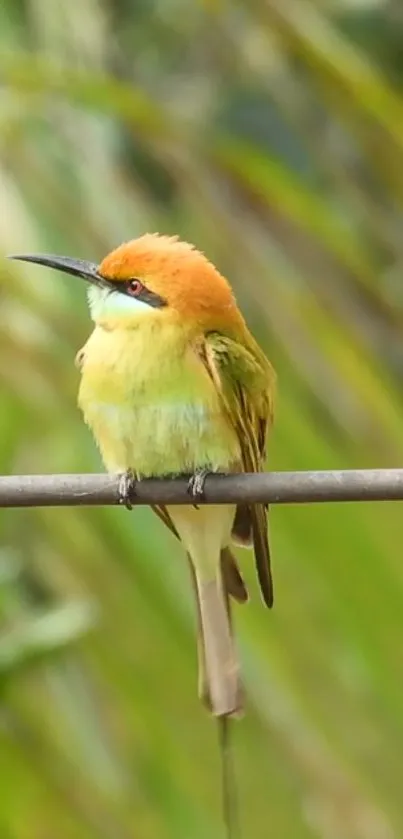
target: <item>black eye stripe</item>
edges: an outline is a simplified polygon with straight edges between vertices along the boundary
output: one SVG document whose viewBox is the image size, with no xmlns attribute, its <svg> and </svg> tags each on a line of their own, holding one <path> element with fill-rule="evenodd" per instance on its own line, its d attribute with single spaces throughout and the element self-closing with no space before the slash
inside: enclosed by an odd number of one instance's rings
<svg viewBox="0 0 403 839">
<path fill-rule="evenodd" d="M 116 291 L 117 291 L 133 298 L 133 300 L 139 300 L 155 308 L 162 308 L 167 305 L 167 301 L 155 293 L 146 288 L 143 284 L 141 290 L 134 296 L 130 291 L 129 283 L 138 278 L 133 278 L 125 282 L 108 280 L 109 285 Z M 141 280 L 139 280 L 140 284 Z"/>
<path fill-rule="evenodd" d="M 161 297 L 143 286 L 139 294 L 134 298 L 142 301 L 153 307 L 158 308 L 162 308 L 166 306 L 168 302 Z"/>
</svg>

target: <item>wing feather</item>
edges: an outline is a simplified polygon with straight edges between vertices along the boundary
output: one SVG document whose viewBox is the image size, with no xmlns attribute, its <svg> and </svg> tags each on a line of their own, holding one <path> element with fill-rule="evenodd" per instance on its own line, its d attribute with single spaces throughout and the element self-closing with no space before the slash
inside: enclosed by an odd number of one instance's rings
<svg viewBox="0 0 403 839">
<path fill-rule="evenodd" d="M 222 400 L 223 407 L 238 436 L 241 451 L 242 467 L 245 472 L 261 472 L 265 463 L 267 434 L 273 417 L 274 372 L 271 366 L 257 345 L 246 346 L 218 333 L 206 334 L 204 341 L 198 348 L 198 352 Z M 267 524 L 267 506 L 260 504 L 255 505 L 239 505 L 234 524 L 233 536 L 244 543 L 252 536 L 257 572 L 263 600 L 269 608 L 273 605 L 273 586 Z"/>
</svg>

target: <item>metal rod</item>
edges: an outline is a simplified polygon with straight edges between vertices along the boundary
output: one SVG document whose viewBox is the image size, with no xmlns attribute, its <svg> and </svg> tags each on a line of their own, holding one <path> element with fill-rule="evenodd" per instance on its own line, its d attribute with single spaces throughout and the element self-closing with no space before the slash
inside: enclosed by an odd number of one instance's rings
<svg viewBox="0 0 403 839">
<path fill-rule="evenodd" d="M 314 472 L 269 472 L 256 474 L 208 475 L 205 482 L 205 497 L 200 503 L 219 504 L 240 502 L 277 504 L 321 502 L 403 500 L 403 469 L 380 469 L 375 470 L 318 471 Z M 54 475 L 0 476 L 0 507 L 64 506 L 83 505 L 111 505 L 119 503 L 119 476 L 104 474 L 59 474 Z M 165 505 L 191 504 L 192 500 L 188 492 L 188 478 L 163 479 L 149 478 L 137 482 L 132 503 L 136 505 L 160 504 Z"/>
</svg>

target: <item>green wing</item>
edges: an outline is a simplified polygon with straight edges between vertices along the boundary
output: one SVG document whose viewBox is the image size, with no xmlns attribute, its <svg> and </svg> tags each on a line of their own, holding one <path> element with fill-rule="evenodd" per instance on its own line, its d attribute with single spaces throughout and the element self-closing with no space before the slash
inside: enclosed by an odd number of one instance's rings
<svg viewBox="0 0 403 839">
<path fill-rule="evenodd" d="M 275 375 L 272 367 L 258 346 L 253 342 L 247 347 L 234 340 L 216 333 L 208 333 L 199 349 L 199 354 L 222 400 L 223 407 L 236 431 L 240 442 L 243 472 L 261 472 L 265 464 L 267 433 L 273 418 L 273 402 Z M 273 606 L 273 589 L 268 538 L 267 509 L 265 505 L 238 505 L 234 524 L 233 538 L 246 544 L 253 542 L 257 572 L 263 599 L 268 607 Z"/>
</svg>

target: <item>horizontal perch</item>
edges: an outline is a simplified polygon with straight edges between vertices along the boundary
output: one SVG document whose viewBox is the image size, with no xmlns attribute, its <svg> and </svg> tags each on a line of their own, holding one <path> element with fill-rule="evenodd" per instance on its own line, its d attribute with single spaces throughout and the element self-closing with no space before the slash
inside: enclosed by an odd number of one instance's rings
<svg viewBox="0 0 403 839">
<path fill-rule="evenodd" d="M 403 500 L 403 469 L 371 469 L 365 470 L 285 472 L 268 472 L 256 474 L 208 475 L 205 482 L 205 497 L 200 503 L 220 504 L 231 503 L 298 503 L 321 502 Z M 79 505 L 111 505 L 119 503 L 119 490 L 120 476 L 104 474 L 60 474 L 56 475 L 0 476 L 0 507 L 68 506 Z M 145 479 L 137 482 L 132 500 L 133 505 L 172 505 L 193 503 L 188 491 L 188 480 L 185 476 L 173 479 Z"/>
</svg>

